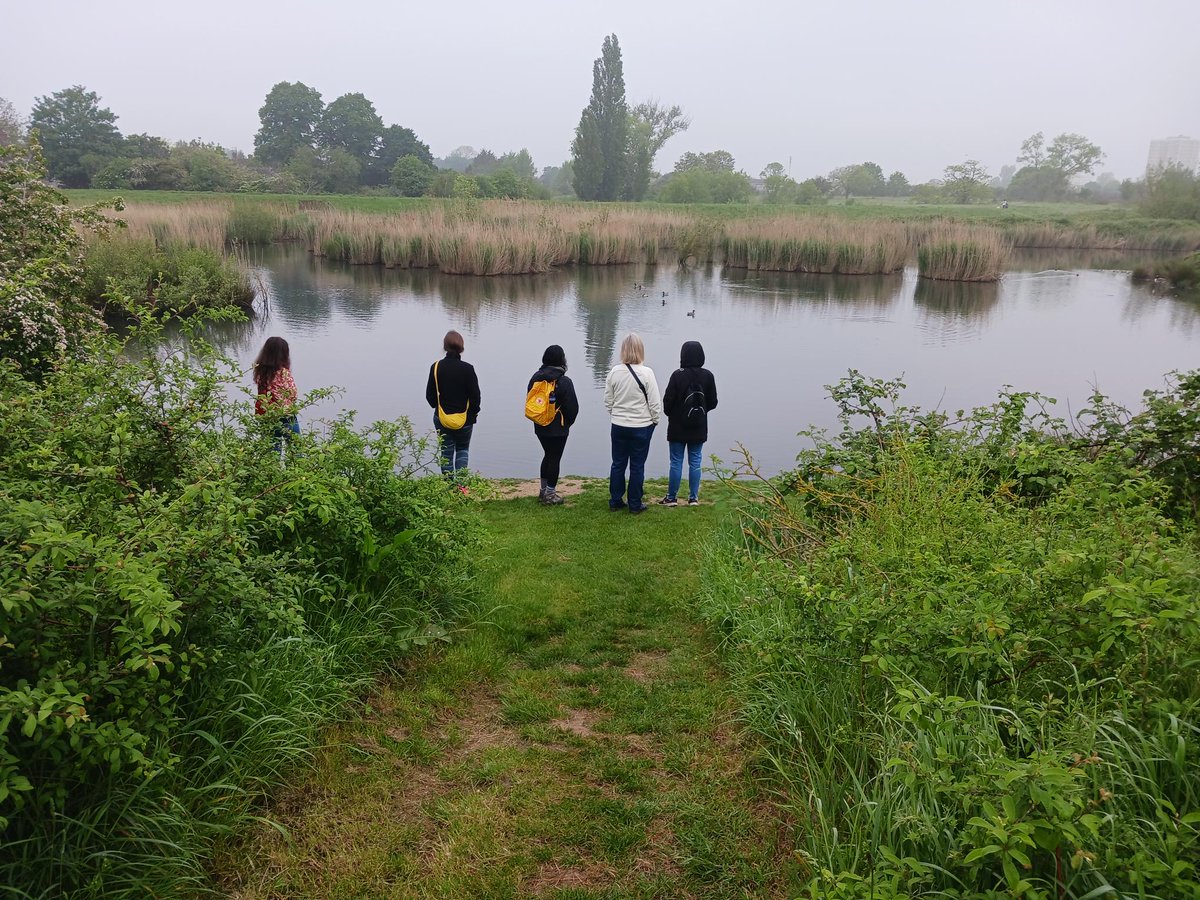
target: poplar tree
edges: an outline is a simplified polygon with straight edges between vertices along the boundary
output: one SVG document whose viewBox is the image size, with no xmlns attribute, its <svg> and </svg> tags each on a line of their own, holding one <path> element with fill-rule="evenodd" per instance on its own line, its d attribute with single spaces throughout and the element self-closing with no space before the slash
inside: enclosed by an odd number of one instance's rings
<svg viewBox="0 0 1200 900">
<path fill-rule="evenodd" d="M 601 57 L 595 60 L 593 68 L 593 87 L 590 101 L 583 111 L 572 145 L 574 185 L 577 196 L 585 200 L 617 200 L 625 185 L 626 152 L 628 145 L 628 116 L 620 48 L 616 34 L 604 38 Z"/>
</svg>

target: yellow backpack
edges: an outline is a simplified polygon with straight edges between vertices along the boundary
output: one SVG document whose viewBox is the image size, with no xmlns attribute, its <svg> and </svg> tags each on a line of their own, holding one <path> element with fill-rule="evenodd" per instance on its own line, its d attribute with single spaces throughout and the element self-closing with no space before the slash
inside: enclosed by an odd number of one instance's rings
<svg viewBox="0 0 1200 900">
<path fill-rule="evenodd" d="M 557 414 L 554 392 L 556 381 L 536 381 L 528 391 L 525 407 L 525 416 L 536 424 L 543 426 L 549 425 L 554 419 Z"/>
<path fill-rule="evenodd" d="M 433 371 L 435 383 L 435 390 L 437 401 L 437 412 L 440 423 L 448 430 L 460 430 L 466 425 L 467 419 L 467 409 L 460 413 L 446 413 L 442 408 L 440 404 L 440 389 L 438 384 L 437 371 L 438 362 L 435 362 Z M 467 407 L 469 410 L 469 400 Z"/>
</svg>

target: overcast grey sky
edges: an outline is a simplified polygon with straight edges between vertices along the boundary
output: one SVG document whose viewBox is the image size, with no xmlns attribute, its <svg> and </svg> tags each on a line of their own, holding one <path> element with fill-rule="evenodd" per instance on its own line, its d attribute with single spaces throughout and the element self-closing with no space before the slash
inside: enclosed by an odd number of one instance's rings
<svg viewBox="0 0 1200 900">
<path fill-rule="evenodd" d="M 972 2 L 965 0 L 794 2 L 678 0 L 604 0 L 596 4 L 519 0 L 506 3 L 322 2 L 79 0 L 12 4 L 0 13 L 6 35 L 0 66 L 0 93 L 27 116 L 35 98 L 77 83 L 99 93 L 125 133 L 147 132 L 173 139 L 201 138 L 251 152 L 262 99 L 275 82 L 299 80 L 319 90 L 327 103 L 345 92 L 363 92 L 388 124 L 409 126 L 441 157 L 463 143 L 500 152 L 528 147 L 538 167 L 562 162 L 591 87 L 591 67 L 606 33 L 618 34 L 630 103 L 653 97 L 685 107 L 693 126 L 664 146 L 655 167 L 667 172 L 682 152 L 727 149 L 752 176 L 777 159 L 799 179 L 868 159 L 920 182 L 939 175 L 945 165 L 976 157 L 994 174 L 1014 159 L 1022 139 L 1037 131 L 1083 133 L 1107 152 L 1101 169 L 1125 178 L 1143 173 L 1150 139 L 1184 133 L 1200 139 L 1200 4 L 1197 0 Z"/>
</svg>

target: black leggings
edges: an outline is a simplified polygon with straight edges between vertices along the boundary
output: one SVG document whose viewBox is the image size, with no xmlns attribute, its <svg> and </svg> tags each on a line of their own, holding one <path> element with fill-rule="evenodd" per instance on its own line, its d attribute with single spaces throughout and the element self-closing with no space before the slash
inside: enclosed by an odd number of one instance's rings
<svg viewBox="0 0 1200 900">
<path fill-rule="evenodd" d="M 545 480 L 548 486 L 556 487 L 559 476 L 560 462 L 569 436 L 545 436 L 538 433 L 537 437 L 544 451 L 544 455 L 540 469 L 540 477 Z"/>
</svg>

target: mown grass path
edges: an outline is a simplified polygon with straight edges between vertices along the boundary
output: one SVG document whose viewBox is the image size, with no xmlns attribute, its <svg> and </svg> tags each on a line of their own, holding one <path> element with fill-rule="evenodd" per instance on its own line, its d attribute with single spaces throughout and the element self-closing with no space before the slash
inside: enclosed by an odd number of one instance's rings
<svg viewBox="0 0 1200 900">
<path fill-rule="evenodd" d="M 655 508 L 640 516 L 607 511 L 605 484 L 590 481 L 565 507 L 542 508 L 531 498 L 482 503 L 489 556 L 479 561 L 483 618 L 444 649 L 425 653 L 399 678 L 372 696 L 362 718 L 336 729 L 311 778 L 282 797 L 270 814 L 288 830 L 288 838 L 267 826 L 223 863 L 229 894 L 242 897 L 585 898 L 785 896 L 779 836 L 772 808 L 757 793 L 730 720 L 712 645 L 690 608 L 699 586 L 699 551 L 726 508 L 719 498 L 698 508 Z"/>
</svg>

